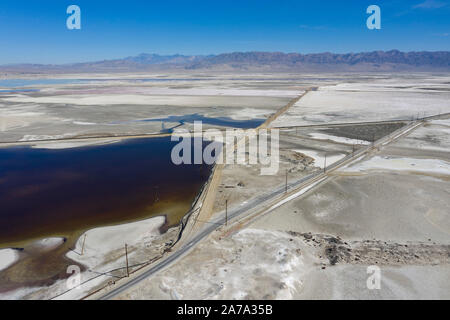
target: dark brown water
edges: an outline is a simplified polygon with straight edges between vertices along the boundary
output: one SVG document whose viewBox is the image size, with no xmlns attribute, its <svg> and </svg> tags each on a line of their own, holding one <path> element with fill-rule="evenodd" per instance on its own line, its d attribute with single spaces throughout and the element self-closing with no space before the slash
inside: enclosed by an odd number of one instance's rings
<svg viewBox="0 0 450 320">
<path fill-rule="evenodd" d="M 210 174 L 212 167 L 205 165 L 174 165 L 170 158 L 172 149 L 176 142 L 171 142 L 169 137 L 163 138 L 133 139 L 119 143 L 106 145 L 62 150 L 33 149 L 28 147 L 0 148 L 0 248 L 10 247 L 19 248 L 20 260 L 15 264 L 0 272 L 0 293 L 20 288 L 47 286 L 58 280 L 68 278 L 67 267 L 75 263 L 65 256 L 83 232 L 92 228 L 135 221 L 165 214 L 170 225 L 178 224 L 180 220 L 190 209 L 194 201 Z M 37 250 L 33 246 L 33 241 L 54 236 L 66 238 L 66 242 L 60 247 L 47 251 Z"/>
<path fill-rule="evenodd" d="M 134 139 L 119 143 L 99 146 L 60 150 L 33 149 L 28 147 L 0 148 L 0 247 L 19 246 L 25 241 L 53 236 L 69 237 L 91 228 L 143 219 L 156 215 L 167 214 L 170 224 L 176 224 L 187 213 L 201 188 L 209 176 L 211 167 L 206 165 L 173 165 L 170 158 L 172 148 L 177 143 L 165 138 Z"/>
</svg>

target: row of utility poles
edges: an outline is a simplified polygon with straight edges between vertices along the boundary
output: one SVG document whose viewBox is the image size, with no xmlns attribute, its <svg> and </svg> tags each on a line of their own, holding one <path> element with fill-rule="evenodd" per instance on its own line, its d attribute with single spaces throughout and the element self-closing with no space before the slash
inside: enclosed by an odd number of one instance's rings
<svg viewBox="0 0 450 320">
<path fill-rule="evenodd" d="M 125 246 L 126 267 L 127 278 L 130 274 L 129 271 L 128 251 L 128 247 L 126 243 Z M 225 202 L 225 226 L 228 226 L 228 199 L 226 199 Z M 285 178 L 285 192 L 287 195 L 288 189 L 288 169 L 286 169 Z M 324 172 L 326 172 L 327 166 L 327 155 L 325 152 L 324 159 Z M 83 256 L 86 237 L 86 235 L 85 235 L 82 248 L 82 253 L 81 253 Z M 354 154 L 355 150 L 355 144 L 353 144 L 352 147 L 352 155 Z"/>
<path fill-rule="evenodd" d="M 129 271 L 128 251 L 128 247 L 126 243 L 125 246 L 126 268 L 127 278 L 130 274 Z M 225 226 L 228 226 L 228 199 L 226 199 L 225 202 Z M 288 169 L 286 169 L 285 176 L 285 192 L 287 195 L 288 189 L 288 173 L 289 173 Z M 325 174 L 327 170 L 327 155 L 325 152 L 324 159 L 324 166 L 323 170 Z M 85 254 L 84 253 L 85 244 L 86 238 L 86 234 L 83 241 L 81 255 Z M 356 150 L 356 144 L 352 144 L 352 154 L 353 156 Z M 372 145 L 373 144 L 374 146 L 376 139 L 375 141 L 376 136 L 374 132 L 373 137 Z"/>
<path fill-rule="evenodd" d="M 130 274 L 129 269 L 128 250 L 128 246 L 129 245 L 125 244 L 125 248 L 126 268 L 126 272 L 128 278 Z M 228 226 L 228 199 L 226 199 L 225 202 L 225 226 Z M 285 192 L 287 195 L 288 189 L 288 169 L 286 169 L 285 178 Z M 86 239 L 86 235 L 85 233 L 82 246 L 81 255 L 85 254 L 84 253 Z M 327 154 L 325 154 L 324 161 L 324 172 L 326 172 L 327 165 Z M 355 149 L 355 145 L 353 145 L 352 154 L 354 153 Z"/>
<path fill-rule="evenodd" d="M 125 244 L 125 248 L 126 266 L 127 277 L 129 277 L 129 268 L 128 253 L 128 249 L 127 244 Z M 228 226 L 228 199 L 226 199 L 225 202 L 225 226 Z M 285 192 L 287 195 L 288 189 L 288 169 L 286 169 L 285 178 Z M 327 168 L 327 155 L 325 152 L 324 159 L 324 172 L 326 172 Z M 86 234 L 83 242 L 82 253 L 83 256 Z M 355 144 L 353 144 L 352 147 L 352 155 L 354 154 L 355 150 Z M 375 140 L 375 136 L 374 134 L 374 138 Z"/>
</svg>

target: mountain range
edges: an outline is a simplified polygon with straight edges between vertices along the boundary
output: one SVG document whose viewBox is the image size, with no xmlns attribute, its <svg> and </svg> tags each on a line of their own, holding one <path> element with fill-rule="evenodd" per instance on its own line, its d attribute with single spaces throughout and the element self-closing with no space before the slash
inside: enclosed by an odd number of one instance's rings
<svg viewBox="0 0 450 320">
<path fill-rule="evenodd" d="M 381 71 L 385 72 L 396 71 L 450 71 L 450 51 L 426 52 L 403 52 L 396 50 L 390 51 L 379 51 L 341 54 L 329 53 L 304 54 L 296 53 L 268 52 L 238 52 L 213 55 L 174 55 L 142 54 L 121 59 L 58 65 L 26 64 L 4 65 L 0 67 L 0 72 L 21 72 L 30 73 L 53 72 L 57 73 L 72 72 L 124 72 L 176 70 L 225 71 L 273 71 L 296 72 L 346 72 Z"/>
</svg>

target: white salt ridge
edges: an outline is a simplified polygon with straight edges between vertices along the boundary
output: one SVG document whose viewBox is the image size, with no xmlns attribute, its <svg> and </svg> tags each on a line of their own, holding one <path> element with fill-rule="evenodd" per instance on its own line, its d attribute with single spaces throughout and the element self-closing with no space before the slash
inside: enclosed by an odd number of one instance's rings
<svg viewBox="0 0 450 320">
<path fill-rule="evenodd" d="M 199 246 L 203 252 L 201 262 L 190 255 L 186 257 L 186 261 L 192 268 L 185 270 L 177 264 L 156 276 L 155 283 L 159 282 L 159 288 L 169 293 L 176 292 L 181 299 L 250 299 L 260 296 L 261 292 L 274 283 L 280 284 L 273 288 L 272 298 L 279 299 L 292 299 L 297 291 L 301 289 L 304 277 L 309 266 L 305 266 L 303 255 L 298 255 L 298 249 L 302 244 L 301 240 L 283 232 L 254 229 L 242 229 L 233 236 L 222 241 L 210 239 L 208 245 L 200 244 Z M 179 275 L 187 272 L 187 276 L 179 278 Z M 196 271 L 189 274 L 191 269 Z"/>
<path fill-rule="evenodd" d="M 113 252 L 119 250 L 124 250 L 125 244 L 132 246 L 137 244 L 148 238 L 156 237 L 160 235 L 159 229 L 165 222 L 165 217 L 159 216 L 147 220 L 114 226 L 96 228 L 88 231 L 81 236 L 78 240 L 75 247 L 75 252 L 69 252 L 67 256 L 72 259 L 89 267 L 96 270 L 107 270 L 124 265 L 124 259 L 118 259 L 108 264 L 104 264 L 104 260 Z M 84 242 L 84 250 L 83 255 L 79 255 L 82 251 Z"/>
<path fill-rule="evenodd" d="M 58 238 L 54 237 L 56 238 L 48 238 L 39 240 L 32 243 L 32 246 L 40 250 L 44 251 L 48 251 L 54 249 L 58 247 L 64 243 L 64 239 L 62 238 Z"/>
<path fill-rule="evenodd" d="M 276 299 L 292 299 L 297 289 L 301 287 L 305 273 L 304 261 L 297 255 L 290 253 L 297 244 L 287 241 L 288 237 L 285 233 L 255 229 L 244 229 L 234 236 L 233 238 L 243 243 L 252 243 L 256 238 L 262 243 L 266 242 L 268 247 L 267 250 L 273 252 L 274 261 L 262 262 L 257 260 L 258 267 L 263 270 L 268 276 L 275 275 L 280 282 L 285 284 L 285 287 L 279 290 L 276 294 Z M 234 284 L 238 293 L 247 291 L 245 289 Z M 250 271 L 257 265 L 249 266 Z M 268 243 L 275 243 L 278 245 L 272 246 Z M 278 241 L 281 239 L 286 241 Z"/>
<path fill-rule="evenodd" d="M 96 123 L 87 122 L 77 121 L 73 121 L 73 124 L 87 126 L 96 125 Z"/>
<path fill-rule="evenodd" d="M 64 134 L 62 135 L 24 135 L 24 137 L 20 140 L 19 141 L 23 142 L 41 140 L 57 140 L 66 138 L 71 136 L 71 134 Z"/>
<path fill-rule="evenodd" d="M 438 125 L 449 126 L 450 128 L 450 119 L 443 119 L 441 120 L 433 120 L 432 123 Z"/>
<path fill-rule="evenodd" d="M 126 243 L 130 247 L 147 241 L 160 235 L 159 229 L 165 222 L 165 217 L 160 216 L 141 221 L 114 226 L 103 227 L 92 229 L 84 233 L 78 240 L 73 251 L 68 252 L 66 256 L 76 262 L 84 265 L 97 272 L 106 272 L 112 269 L 125 266 L 125 254 L 124 247 Z M 89 293 L 92 288 L 101 284 L 106 280 L 111 280 L 106 276 L 96 277 L 96 274 L 89 272 L 83 272 L 81 275 L 82 282 L 92 279 L 94 279 L 73 290 L 67 291 L 66 280 L 60 280 L 55 286 L 54 295 L 45 297 L 48 299 L 52 298 L 57 294 L 55 292 L 64 293 L 55 298 L 57 300 L 65 300 L 78 299 Z M 134 252 L 128 254 L 129 258 L 134 256 Z M 83 244 L 84 242 L 84 248 L 83 255 L 81 255 Z M 121 250 L 119 254 L 117 252 Z"/>
<path fill-rule="evenodd" d="M 0 271 L 6 269 L 17 261 L 19 257 L 19 255 L 16 250 L 10 249 L 3 249 L 1 250 L 0 251 Z"/>
<path fill-rule="evenodd" d="M 329 135 L 321 133 L 311 133 L 308 135 L 315 139 L 320 140 L 330 140 L 339 143 L 347 144 L 352 145 L 357 145 L 359 144 L 368 145 L 371 143 L 368 141 L 364 140 L 360 140 L 343 137 Z"/>
<path fill-rule="evenodd" d="M 230 118 L 237 120 L 242 120 L 258 118 L 266 118 L 269 113 L 270 115 L 270 111 L 262 109 L 248 108 L 244 108 L 244 109 L 233 112 L 230 116 Z"/>
<path fill-rule="evenodd" d="M 342 172 L 351 172 L 378 171 L 386 170 L 414 172 L 429 174 L 450 175 L 450 164 L 449 162 L 437 159 L 426 159 L 404 158 L 393 158 L 376 156 L 368 160 L 338 170 Z"/>
<path fill-rule="evenodd" d="M 33 145 L 32 148 L 37 149 L 53 149 L 51 150 L 66 149 L 77 148 L 90 146 L 94 146 L 110 144 L 119 142 L 122 140 L 118 139 L 115 139 L 111 140 L 102 140 L 94 141 L 96 140 L 91 141 L 87 140 L 83 141 L 67 141 L 69 142 L 64 141 L 60 142 L 61 141 L 49 143 L 41 143 Z"/>
<path fill-rule="evenodd" d="M 23 95 L 17 95 L 13 97 L 2 99 L 5 101 L 20 103 L 55 104 L 63 104 L 87 106 L 104 105 L 122 105 L 126 104 L 141 105 L 165 105 L 169 104 L 174 105 L 186 105 L 191 106 L 196 104 L 200 101 L 205 101 L 204 96 L 214 97 L 227 96 L 234 97 L 295 97 L 300 93 L 294 90 L 290 91 L 264 90 L 208 90 L 203 89 L 189 90 L 170 90 L 165 91 L 150 91 L 145 94 L 124 94 L 68 95 L 34 97 L 30 97 Z"/>
</svg>

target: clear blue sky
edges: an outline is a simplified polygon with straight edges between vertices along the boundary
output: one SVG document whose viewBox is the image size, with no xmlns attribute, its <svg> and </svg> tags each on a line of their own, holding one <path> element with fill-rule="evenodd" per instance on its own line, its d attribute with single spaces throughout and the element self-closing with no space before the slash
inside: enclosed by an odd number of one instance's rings
<svg viewBox="0 0 450 320">
<path fill-rule="evenodd" d="M 450 50 L 450 0 L 345 0 L 340 1 L 268 0 L 207 0 L 166 0 L 162 1 L 140 0 L 114 1 L 94 0 L 0 0 L 0 64 L 17 63 L 55 63 L 78 62 L 126 57 L 144 52 L 166 54 L 212 54 L 237 51 L 275 51 L 307 53 L 328 51 L 338 53 L 398 49 L 404 51 L 427 50 Z M 82 13 L 82 30 L 69 31 L 66 27 L 66 8 L 72 4 L 80 5 Z M 367 30 L 366 25 L 366 9 L 371 3 L 381 6 L 382 30 Z"/>
</svg>

